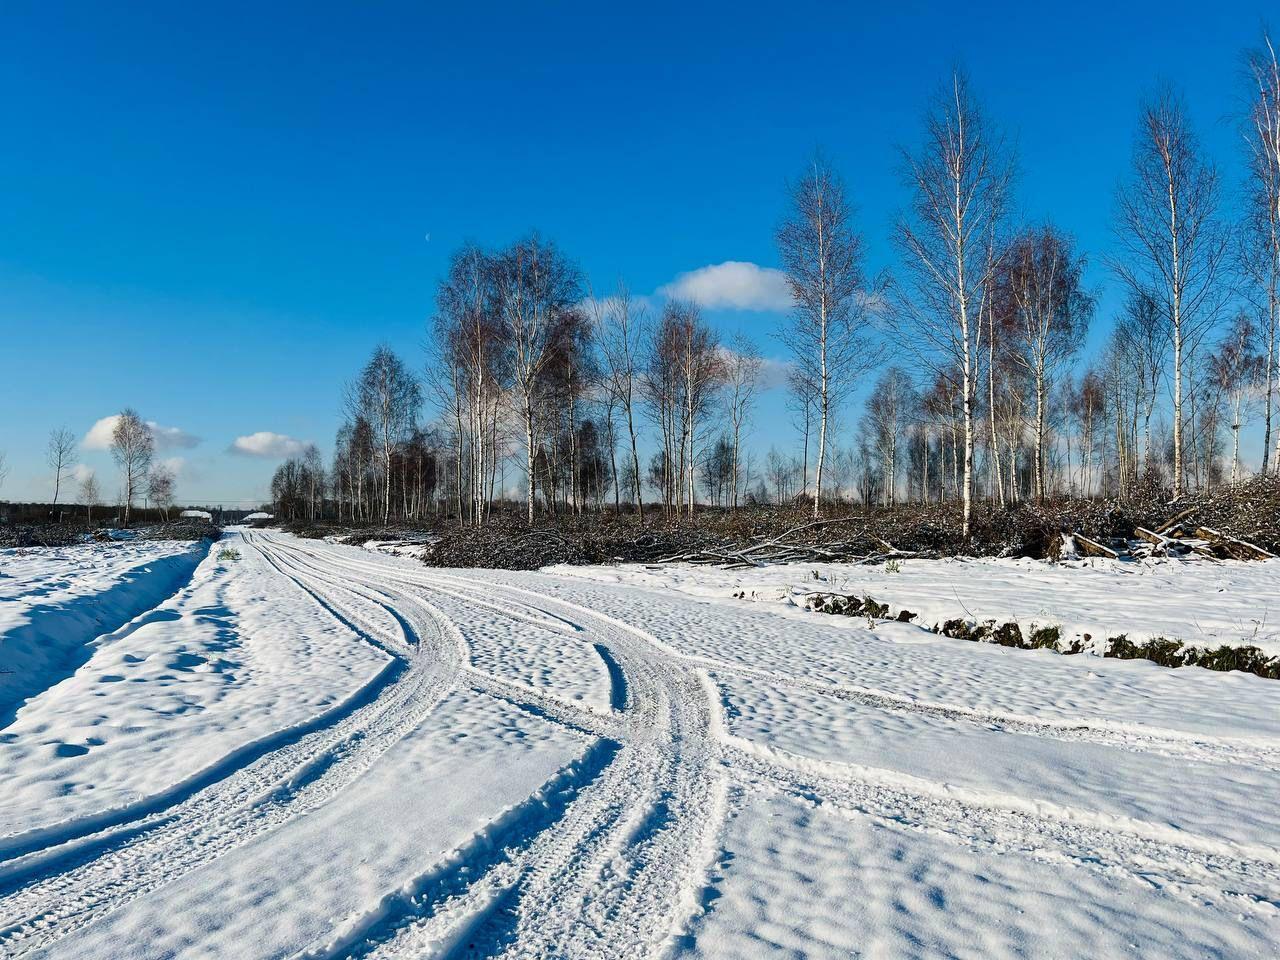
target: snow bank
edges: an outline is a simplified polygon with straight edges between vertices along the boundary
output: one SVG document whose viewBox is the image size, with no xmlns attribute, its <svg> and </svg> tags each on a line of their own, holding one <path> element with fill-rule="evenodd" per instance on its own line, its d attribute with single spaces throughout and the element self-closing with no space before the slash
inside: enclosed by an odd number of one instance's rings
<svg viewBox="0 0 1280 960">
<path fill-rule="evenodd" d="M 0 551 L 0 729 L 11 723 L 23 703 L 70 675 L 93 654 L 95 638 L 113 632 L 166 599 L 186 583 L 208 550 L 208 545 L 139 541 L 115 544 L 87 544 L 65 548 Z"/>
<path fill-rule="evenodd" d="M 170 598 L 158 590 L 134 602 L 158 604 L 117 630 L 97 638 L 71 672 L 43 674 L 43 690 L 34 692 L 0 737 L 0 780 L 6 787 L 0 810 L 0 851 L 22 836 L 104 820 L 196 781 L 248 746 L 277 736 L 339 706 L 377 679 L 388 658 L 364 642 L 233 534 L 193 557 L 180 551 L 190 582 Z M 101 588 L 59 622 L 39 615 L 34 621 L 47 637 L 58 638 L 61 630 L 98 631 L 90 613 L 94 599 L 110 589 L 123 598 L 140 590 L 127 563 L 100 569 L 73 551 L 22 559 L 39 572 L 29 580 L 22 569 L 1 583 L 29 598 L 24 609 L 56 590 L 79 592 L 90 582 Z M 238 547 L 242 560 L 219 560 L 216 553 L 225 545 Z M 173 550 L 173 544 L 140 544 L 108 550 Z"/>
<path fill-rule="evenodd" d="M 1253 645 L 1276 657 L 1280 653 L 1280 561 L 1225 561 L 1217 563 L 1168 559 L 1133 562 L 1094 559 L 1057 563 L 1026 559 L 953 559 L 906 559 L 896 567 L 831 564 L 786 564 L 734 571 L 683 564 L 660 566 L 635 565 L 549 568 L 547 572 L 601 581 L 656 587 L 709 598 L 729 598 L 742 593 L 746 599 L 798 604 L 805 593 L 820 591 L 869 596 L 897 611 L 905 608 L 918 615 L 916 622 L 932 627 L 952 619 L 1013 621 L 1028 635 L 1033 626 L 1060 626 L 1062 642 L 1122 635 L 1135 643 L 1159 637 L 1201 647 Z"/>
</svg>

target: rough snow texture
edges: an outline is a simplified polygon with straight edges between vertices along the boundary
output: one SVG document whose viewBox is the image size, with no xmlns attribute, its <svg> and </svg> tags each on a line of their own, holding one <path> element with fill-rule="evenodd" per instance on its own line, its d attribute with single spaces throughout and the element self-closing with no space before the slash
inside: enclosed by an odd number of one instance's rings
<svg viewBox="0 0 1280 960">
<path fill-rule="evenodd" d="M 351 631 L 291 585 L 255 552 L 241 549 L 242 560 L 217 560 L 218 546 L 200 545 L 199 556 L 164 545 L 136 544 L 137 549 L 170 550 L 185 582 L 203 555 L 193 579 L 170 596 L 174 583 L 162 561 L 148 563 L 152 573 L 139 575 L 135 565 L 122 564 L 115 585 L 73 599 L 74 612 L 35 610 L 27 614 L 37 632 L 66 638 L 69 655 L 87 660 L 65 680 L 50 670 L 48 688 L 19 711 L 15 720 L 0 733 L 0 773 L 5 802 L 0 805 L 0 851 L 17 834 L 127 805 L 191 779 L 238 748 L 285 731 L 344 700 L 375 678 L 388 659 L 382 652 L 355 641 Z M 101 570 L 76 551 L 62 580 L 82 584 L 80 570 Z M 123 620 L 123 626 L 97 637 L 97 617 L 86 611 L 99 611 L 108 626 Z M 133 544 L 96 549 L 134 550 Z M 0 649 L 7 649 L 11 635 L 6 633 Z M 19 638 L 34 628 L 19 627 Z"/>
<path fill-rule="evenodd" d="M 1203 647 L 1252 645 L 1280 657 L 1280 615 L 1270 607 L 1280 583 L 1280 561 L 1216 561 L 1164 558 L 1130 561 L 1091 558 L 1055 563 L 1038 559 L 949 559 L 904 559 L 891 569 L 885 565 L 785 564 L 738 571 L 682 564 L 550 568 L 548 572 L 612 582 L 671 588 L 692 595 L 725 600 L 743 591 L 747 599 L 792 602 L 808 592 L 825 591 L 871 597 L 897 611 L 904 608 L 918 615 L 917 622 L 932 626 L 956 618 L 1018 623 L 1026 634 L 1031 626 L 1060 625 L 1064 643 L 1082 637 L 1103 638 L 1125 634 L 1135 644 L 1157 636 Z"/>
<path fill-rule="evenodd" d="M 947 640 L 919 626 L 808 614 L 788 599 L 816 583 L 940 617 L 961 616 L 936 595 L 953 591 L 974 615 L 1036 621 L 1052 612 L 1065 627 L 1168 636 L 1180 620 L 1225 641 L 1238 615 L 1273 623 L 1273 564 L 1065 568 L 1011 563 L 904 564 L 903 572 L 805 567 L 728 574 L 703 568 L 590 568 L 538 573 L 426 569 L 406 554 L 234 530 L 239 562 L 206 558 L 170 599 L 106 636 L 79 640 L 91 653 L 73 674 L 32 697 L 0 737 L 0 955 L 12 957 L 663 957 L 1274 957 L 1280 923 L 1280 741 L 1280 682 L 1253 677 Z"/>
<path fill-rule="evenodd" d="M 9 724 L 21 703 L 74 672 L 92 652 L 91 641 L 155 607 L 185 583 L 207 550 L 207 543 L 147 542 L 93 543 L 61 548 L 0 550 L 0 730 Z"/>
</svg>

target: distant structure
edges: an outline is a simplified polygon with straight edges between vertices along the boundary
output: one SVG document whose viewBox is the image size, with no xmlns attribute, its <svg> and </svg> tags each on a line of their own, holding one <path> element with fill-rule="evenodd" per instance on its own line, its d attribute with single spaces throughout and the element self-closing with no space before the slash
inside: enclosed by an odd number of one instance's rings
<svg viewBox="0 0 1280 960">
<path fill-rule="evenodd" d="M 199 519 L 207 521 L 212 521 L 212 514 L 206 511 L 193 509 L 183 510 L 180 514 L 180 518 Z"/>
<path fill-rule="evenodd" d="M 274 519 L 272 514 L 264 512 L 254 512 L 242 518 L 242 522 L 249 522 L 270 520 Z"/>
</svg>

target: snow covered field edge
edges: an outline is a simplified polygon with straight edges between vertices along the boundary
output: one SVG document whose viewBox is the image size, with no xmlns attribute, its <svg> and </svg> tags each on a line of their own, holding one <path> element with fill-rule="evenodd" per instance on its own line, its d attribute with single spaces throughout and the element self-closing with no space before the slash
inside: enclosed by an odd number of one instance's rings
<svg viewBox="0 0 1280 960">
<path fill-rule="evenodd" d="M 95 639 L 114 632 L 158 606 L 187 583 L 209 551 L 207 540 L 194 543 L 164 542 L 93 544 L 47 551 L 0 550 L 0 675 L 0 730 L 13 721 L 21 705 L 75 672 L 91 656 Z"/>
</svg>

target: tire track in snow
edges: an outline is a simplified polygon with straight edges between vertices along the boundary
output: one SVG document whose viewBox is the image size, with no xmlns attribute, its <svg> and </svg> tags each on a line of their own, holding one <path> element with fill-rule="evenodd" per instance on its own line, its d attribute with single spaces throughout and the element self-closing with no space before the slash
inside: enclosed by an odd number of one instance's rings
<svg viewBox="0 0 1280 960">
<path fill-rule="evenodd" d="M 935 833 L 965 844 L 984 845 L 996 852 L 1021 854 L 1124 875 L 1137 882 L 1167 888 L 1193 902 L 1201 898 L 1227 903 L 1231 908 L 1270 915 L 1280 906 L 1280 849 L 1212 839 L 1163 824 L 1030 801 L 1016 796 L 961 789 L 889 771 L 866 769 L 793 756 L 722 734 L 721 762 L 729 778 L 748 787 L 770 787 L 807 802 L 823 804 L 839 811 L 873 817 L 896 827 Z M 1106 725 L 1039 723 L 1033 718 L 994 715 L 936 704 L 924 704 L 920 712 L 964 723 L 998 721 L 997 728 L 1013 733 L 1104 742 L 1140 752 L 1170 753 L 1203 759 L 1209 754 L 1220 762 L 1270 765 L 1266 749 L 1253 753 L 1247 744 L 1182 735 L 1177 731 L 1138 732 L 1112 729 Z M 783 679 L 773 674 L 688 656 L 664 649 L 670 659 L 774 681 Z M 916 701 L 890 696 L 883 703 L 876 693 L 836 688 L 872 705 L 895 710 L 911 710 Z M 424 579 L 440 578 L 455 589 L 481 590 L 492 597 L 493 584 L 465 585 L 452 575 L 430 572 Z M 798 682 L 830 694 L 829 685 Z M 540 596 L 522 588 L 504 587 L 526 596 Z M 567 602 L 541 598 L 551 604 Z"/>
<path fill-rule="evenodd" d="M 683 654 L 629 625 L 571 602 L 512 585 L 471 581 L 268 536 L 257 545 L 334 615 L 398 651 L 400 645 L 388 622 L 403 630 L 439 630 L 439 657 L 457 659 L 450 683 L 461 683 L 603 740 L 445 860 L 365 913 L 348 919 L 330 942 L 316 945 L 306 957 L 511 956 L 653 956 L 666 952 L 676 934 L 701 910 L 726 804 L 727 782 L 776 791 L 852 816 L 869 816 L 899 829 L 927 832 L 1002 854 L 1019 855 L 1114 873 L 1194 899 L 1204 898 L 1262 914 L 1280 908 L 1280 861 L 1272 851 L 1211 840 L 1155 824 L 1041 804 L 1002 794 L 983 795 L 904 775 L 799 758 L 725 735 L 708 671 L 750 673 L 758 680 L 786 684 L 791 679 Z M 482 609 L 595 645 L 609 667 L 615 711 L 608 715 L 465 665 L 465 643 L 449 616 L 461 617 Z M 358 766 L 348 756 L 333 764 L 319 757 L 263 795 L 222 796 L 221 820 L 231 825 L 245 803 L 286 821 L 301 812 Z M 53 937 L 39 931 L 17 944 L 22 953 L 147 891 L 136 887 L 108 894 L 83 917 L 52 917 Z M 1086 739 L 1117 734 L 1104 725 L 1066 726 L 1030 721 L 1029 729 L 1000 728 L 1012 733 Z M 989 715 L 928 703 L 922 710 L 958 723 L 990 722 Z M 1232 743 L 1196 740 L 1192 745 L 1231 761 Z M 912 711 L 918 701 L 885 694 L 881 709 Z M 1166 749 L 1160 730 L 1130 750 Z M 1169 741 L 1186 747 L 1188 739 L 1170 731 Z M 858 698 L 880 693 L 840 687 Z M 0 953 L 9 946 L 0 928 Z M 188 815 L 175 809 L 178 825 Z"/>
<path fill-rule="evenodd" d="M 1280 850 L 1200 837 L 1169 826 L 1048 804 L 1005 795 L 950 787 L 886 770 L 871 770 L 795 756 L 731 737 L 724 754 L 737 782 L 752 789 L 771 788 L 806 803 L 847 814 L 867 816 L 898 828 L 930 833 L 969 846 L 1124 875 L 1144 885 L 1164 888 L 1197 903 L 1209 900 L 1274 918 L 1280 907 Z"/>
<path fill-rule="evenodd" d="M 393 616 L 403 636 L 385 634 L 376 642 L 388 650 L 401 650 L 405 666 L 375 700 L 342 718 L 334 727 L 304 735 L 300 740 L 261 757 L 173 807 L 109 835 L 90 839 L 73 850 L 55 849 L 21 864 L 31 874 L 50 867 L 58 871 L 23 885 L 0 900 L 0 953 L 15 958 L 55 941 L 107 913 L 182 876 L 239 845 L 319 806 L 353 781 L 429 712 L 455 686 L 461 665 L 460 650 L 444 641 L 432 610 L 407 595 Z M 367 605 L 381 606 L 366 589 L 328 581 L 297 570 L 262 542 L 251 544 L 277 565 L 277 569 L 368 640 L 380 632 L 367 614 Z"/>
<path fill-rule="evenodd" d="M 642 632 L 565 601 L 533 595 L 515 588 L 470 584 L 381 563 L 369 563 L 294 542 L 286 548 L 319 564 L 327 560 L 351 571 L 446 596 L 591 643 L 602 653 L 614 684 L 613 702 L 624 707 L 617 732 L 620 742 L 606 766 L 579 787 L 560 817 L 543 829 L 530 831 L 498 861 L 469 865 L 474 882 L 444 894 L 434 869 L 410 887 L 425 891 L 346 922 L 342 935 L 304 955 L 311 958 L 340 956 L 403 957 L 450 952 L 460 955 L 530 957 L 561 956 L 654 956 L 702 909 L 699 899 L 723 818 L 726 783 L 714 735 L 716 704 L 701 672 L 666 656 L 655 641 Z M 498 696 L 515 687 L 526 693 L 524 686 L 502 682 Z M 580 718 L 595 713 L 578 705 L 570 710 Z"/>
<path fill-rule="evenodd" d="M 701 657 L 688 657 L 692 661 L 702 664 L 714 676 L 739 677 L 844 700 L 890 713 L 917 714 L 951 722 L 970 724 L 1007 733 L 1071 742 L 1087 742 L 1137 753 L 1148 753 L 1194 761 L 1249 766 L 1270 770 L 1280 770 L 1280 747 L 1247 741 L 1194 735 L 1177 731 L 1110 723 L 1098 720 L 1059 721 L 1025 715 L 988 711 L 912 698 L 877 690 L 811 680 Z"/>
<path fill-rule="evenodd" d="M 1139 753 L 1151 753 L 1190 760 L 1280 770 L 1280 744 L 1197 734 L 1151 726 L 1113 722 L 1099 718 L 1060 720 L 920 699 L 871 688 L 819 681 L 676 650 L 661 645 L 666 654 L 715 675 L 738 676 L 841 699 L 891 713 L 920 714 L 959 724 L 969 724 L 1019 735 L 1035 736 L 1068 742 L 1083 741 Z M 459 592 L 477 588 L 454 575 L 422 567 L 422 574 L 383 554 L 367 554 L 368 560 L 341 553 L 341 563 L 353 569 L 388 569 L 398 571 L 402 577 L 416 576 L 419 583 L 438 580 L 443 587 Z M 492 603 L 491 584 L 486 583 L 483 594 L 467 598 L 503 613 L 502 605 Z"/>
</svg>

